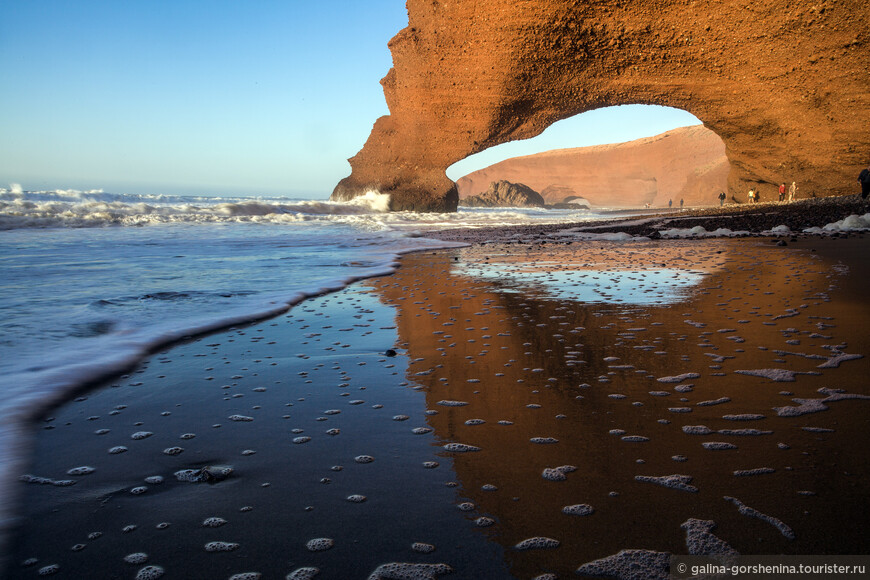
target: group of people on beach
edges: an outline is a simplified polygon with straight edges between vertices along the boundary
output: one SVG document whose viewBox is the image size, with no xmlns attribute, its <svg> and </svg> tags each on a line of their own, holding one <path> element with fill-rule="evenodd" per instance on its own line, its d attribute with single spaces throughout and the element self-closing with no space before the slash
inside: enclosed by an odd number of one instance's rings
<svg viewBox="0 0 870 580">
<path fill-rule="evenodd" d="M 790 203 L 796 199 L 797 190 L 799 189 L 794 180 L 790 186 L 786 187 L 785 183 L 781 183 L 778 189 L 778 202 L 786 201 Z M 860 172 L 857 180 L 861 187 L 861 196 L 863 201 L 867 201 L 868 196 L 870 196 L 870 165 Z M 757 187 L 752 187 L 748 193 L 748 203 L 755 203 L 759 201 L 759 193 Z M 723 190 L 718 196 L 720 202 L 720 206 L 724 206 L 727 196 Z"/>
</svg>

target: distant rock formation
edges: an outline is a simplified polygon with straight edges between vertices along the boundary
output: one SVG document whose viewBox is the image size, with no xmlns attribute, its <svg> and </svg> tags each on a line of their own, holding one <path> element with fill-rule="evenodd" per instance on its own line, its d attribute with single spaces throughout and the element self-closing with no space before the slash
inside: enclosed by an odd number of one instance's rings
<svg viewBox="0 0 870 580">
<path fill-rule="evenodd" d="M 466 197 L 460 201 L 460 205 L 471 207 L 545 207 L 545 200 L 541 195 L 523 183 L 514 183 L 504 180 L 491 182 L 488 189 L 482 193 Z"/>
<path fill-rule="evenodd" d="M 716 134 L 700 125 L 673 130 L 657 136 L 624 143 L 557 150 L 508 159 L 464 176 L 456 181 L 460 199 L 481 190 L 484 185 L 498 179 L 521 182 L 540 192 L 547 204 L 560 204 L 581 196 L 587 203 L 597 207 L 641 207 L 648 203 L 654 206 L 665 207 L 671 199 L 676 207 L 682 198 L 688 206 L 717 204 L 718 193 L 726 191 L 729 168 L 723 143 Z"/>
<path fill-rule="evenodd" d="M 390 114 L 377 120 L 363 149 L 349 161 L 353 172 L 336 186 L 331 199 L 345 201 L 373 189 L 390 196 L 391 210 L 456 210 L 459 191 L 444 171 L 453 163 L 498 144 L 533 137 L 561 119 L 603 107 L 639 103 L 675 107 L 692 113 L 724 141 L 730 166 L 727 193 L 745 199 L 750 186 L 761 186 L 763 199 L 775 199 L 777 185 L 797 181 L 802 196 L 856 193 L 856 177 L 870 157 L 870 74 L 870 30 L 865 0 L 724 2 L 624 0 L 481 0 L 477 1 L 407 0 L 408 25 L 389 42 L 394 66 L 381 81 Z M 649 196 L 651 184 L 641 176 L 632 189 Z"/>
</svg>

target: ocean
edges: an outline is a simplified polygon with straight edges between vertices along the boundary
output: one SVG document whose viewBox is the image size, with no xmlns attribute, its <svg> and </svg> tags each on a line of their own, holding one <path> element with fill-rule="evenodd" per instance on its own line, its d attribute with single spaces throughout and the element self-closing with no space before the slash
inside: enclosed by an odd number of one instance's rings
<svg viewBox="0 0 870 580">
<path fill-rule="evenodd" d="M 204 197 L 117 194 L 100 191 L 26 191 L 0 189 L 0 390 L 0 411 L 7 417 L 28 417 L 61 400 L 85 383 L 131 366 L 159 347 L 195 334 L 280 314 L 305 298 L 342 288 L 355 280 L 392 273 L 403 253 L 449 247 L 457 244 L 424 238 L 425 230 L 586 221 L 601 214 L 584 210 L 502 209 L 464 209 L 450 215 L 386 211 L 388 196 L 372 193 L 345 203 L 284 198 Z"/>
</svg>

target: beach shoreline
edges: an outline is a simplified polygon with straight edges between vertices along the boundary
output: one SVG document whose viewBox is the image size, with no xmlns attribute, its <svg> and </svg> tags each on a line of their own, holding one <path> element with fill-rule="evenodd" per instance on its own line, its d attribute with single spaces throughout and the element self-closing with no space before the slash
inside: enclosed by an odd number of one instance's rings
<svg viewBox="0 0 870 580">
<path fill-rule="evenodd" d="M 759 534 L 774 553 L 869 553 L 865 539 L 846 535 L 843 525 L 868 509 L 854 484 L 866 471 L 865 461 L 848 457 L 847 449 L 866 440 L 865 404 L 868 343 L 864 236 L 792 236 L 785 247 L 750 238 L 543 244 L 533 242 L 556 227 L 540 226 L 531 236 L 479 239 L 480 231 L 466 231 L 467 248 L 407 254 L 390 276 L 362 280 L 332 294 L 307 299 L 280 316 L 162 348 L 133 371 L 58 407 L 39 420 L 30 477 L 77 482 L 70 486 L 19 482 L 23 508 L 6 567 L 11 578 L 29 578 L 56 563 L 58 578 L 134 576 L 138 568 L 122 559 L 140 551 L 174 577 L 195 571 L 220 577 L 255 569 L 266 577 L 281 577 L 302 565 L 317 565 L 325 578 L 363 577 L 388 562 L 446 563 L 461 573 L 519 579 L 546 572 L 567 574 L 580 565 L 630 547 L 678 553 L 687 546 L 680 524 L 688 517 L 715 520 L 726 542 L 750 554 Z M 825 399 L 823 388 L 842 388 L 853 398 L 790 421 L 770 410 L 798 399 Z M 751 524 L 721 497 L 726 494 L 787 523 L 799 539 L 791 540 L 766 523 Z M 200 469 L 208 465 L 231 465 L 234 475 L 222 481 L 196 485 L 176 479 L 178 469 Z M 635 478 L 690 473 L 698 494 L 656 487 Z M 516 550 L 516 543 L 538 536 L 556 538 L 563 544 L 556 550 Z M 639 510 L 659 514 L 659 521 L 635 520 L 631 531 L 615 524 Z M 775 472 L 754 477 L 723 476 L 724 465 L 736 470 L 769 467 Z M 215 539 L 240 545 L 227 554 L 208 553 L 202 546 Z M 315 537 L 331 537 L 336 548 L 313 552 L 304 545 Z M 595 508 L 587 518 L 561 514 L 561 507 L 583 504 Z M 699 438 L 680 429 L 681 423 L 709 426 L 712 435 Z M 738 371 L 782 368 L 787 381 Z M 747 437 L 721 432 L 750 427 L 774 433 Z M 575 465 L 554 483 L 541 474 L 559 466 Z M 738 447 L 732 452 L 699 447 L 712 439 Z M 722 420 L 725 415 L 764 414 L 765 420 Z M 230 522 L 216 531 L 201 524 L 211 516 Z M 443 445 L 472 445 L 481 451 L 457 454 Z M 688 372 L 701 375 L 671 384 L 660 379 Z M 69 469 L 93 465 L 94 473 L 69 476 Z M 435 548 L 431 554 L 411 548 L 411 539 Z M 780 497 L 782 487 L 811 494 Z M 668 411 L 668 405 L 693 409 L 690 415 Z M 571 538 L 598 537 L 593 547 Z M 840 361 L 820 372 L 820 359 Z M 354 460 L 367 455 L 375 459 L 370 465 Z"/>
<path fill-rule="evenodd" d="M 849 196 L 800 199 L 793 202 L 771 202 L 728 204 L 722 207 L 714 206 L 663 211 L 659 209 L 634 210 L 632 215 L 614 219 L 602 219 L 572 224 L 533 225 L 492 228 L 431 230 L 424 233 L 429 237 L 444 240 L 478 243 L 514 241 L 532 241 L 544 239 L 550 234 L 572 228 L 582 232 L 597 233 L 624 233 L 635 236 L 659 238 L 659 231 L 674 228 L 689 228 L 700 226 L 710 232 L 722 227 L 733 231 L 749 232 L 741 235 L 761 235 L 775 227 L 785 225 L 794 235 L 803 235 L 803 229 L 815 227 L 822 228 L 828 224 L 842 220 L 851 215 L 863 215 L 870 210 L 870 206 L 858 194 Z"/>
</svg>

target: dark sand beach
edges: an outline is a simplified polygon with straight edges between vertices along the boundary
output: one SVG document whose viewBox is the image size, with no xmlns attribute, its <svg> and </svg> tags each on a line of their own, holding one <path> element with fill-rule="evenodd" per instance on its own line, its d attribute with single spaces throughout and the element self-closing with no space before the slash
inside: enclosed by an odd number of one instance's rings
<svg viewBox="0 0 870 580">
<path fill-rule="evenodd" d="M 137 368 L 53 410 L 37 424 L 30 480 L 19 483 L 21 524 L 11 535 L 6 578 L 23 579 L 51 573 L 56 578 L 220 578 L 310 578 L 322 579 L 417 577 L 498 578 L 566 578 L 597 569 L 583 566 L 627 549 L 683 555 L 710 533 L 741 554 L 870 554 L 868 475 L 870 364 L 868 238 L 854 234 L 846 239 L 792 238 L 784 248 L 768 238 L 488 245 L 405 256 L 395 275 L 358 282 L 339 292 L 303 302 L 282 317 L 191 340 L 156 354 Z M 667 577 L 667 568 L 651 567 L 648 577 Z"/>
</svg>

